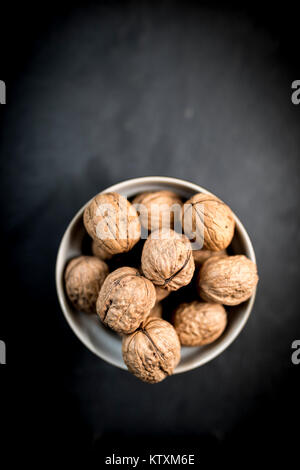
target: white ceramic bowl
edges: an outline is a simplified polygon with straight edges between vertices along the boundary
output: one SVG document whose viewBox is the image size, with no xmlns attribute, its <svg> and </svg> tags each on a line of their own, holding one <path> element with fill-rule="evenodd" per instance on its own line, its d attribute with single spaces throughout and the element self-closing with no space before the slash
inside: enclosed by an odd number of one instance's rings
<svg viewBox="0 0 300 470">
<path fill-rule="evenodd" d="M 76 335 L 93 353 L 113 365 L 126 370 L 121 351 L 121 339 L 114 333 L 104 327 L 95 315 L 88 315 L 77 311 L 72 307 L 67 298 L 64 287 L 64 270 L 67 263 L 72 257 L 82 254 L 82 242 L 85 235 L 85 230 L 83 224 L 83 210 L 89 202 L 86 203 L 73 218 L 64 234 L 58 251 L 56 267 L 56 284 L 59 301 L 65 318 Z M 249 300 L 235 307 L 229 309 L 228 325 L 222 336 L 212 344 L 201 347 L 183 347 L 180 362 L 174 373 L 181 373 L 198 367 L 211 360 L 221 353 L 232 343 L 242 330 L 251 312 L 255 297 L 255 292 Z M 199 192 L 210 194 L 207 190 L 195 184 L 183 180 L 166 177 L 143 177 L 125 181 L 107 188 L 102 192 L 116 192 L 129 198 L 141 192 L 160 190 L 172 190 L 184 198 L 188 198 L 194 194 Z M 254 262 L 256 261 L 254 251 L 248 235 L 240 220 L 235 216 L 236 228 L 231 247 L 234 254 L 244 254 Z"/>
</svg>

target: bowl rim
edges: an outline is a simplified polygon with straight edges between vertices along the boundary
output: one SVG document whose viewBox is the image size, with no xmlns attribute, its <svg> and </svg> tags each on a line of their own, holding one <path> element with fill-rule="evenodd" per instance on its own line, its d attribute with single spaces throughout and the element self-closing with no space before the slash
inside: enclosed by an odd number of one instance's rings
<svg viewBox="0 0 300 470">
<path fill-rule="evenodd" d="M 121 364 L 113 359 L 103 351 L 98 351 L 85 335 L 81 329 L 73 320 L 72 316 L 69 312 L 69 307 L 66 299 L 63 281 L 62 271 L 65 265 L 65 257 L 63 249 L 70 232 L 75 224 L 82 215 L 85 208 L 92 200 L 94 196 L 85 203 L 76 213 L 69 223 L 61 239 L 58 250 L 55 269 L 56 287 L 57 294 L 60 306 L 65 318 L 73 332 L 78 338 L 89 350 L 108 363 L 121 369 L 127 370 L 125 364 Z M 190 366 L 179 363 L 174 372 L 174 374 L 182 373 L 197 368 L 214 359 L 232 344 L 242 331 L 249 318 L 254 304 L 256 293 L 255 289 L 246 306 L 239 323 L 229 335 L 218 343 L 213 350 L 207 352 L 205 356 L 193 361 Z M 179 185 L 182 189 L 209 194 L 214 194 L 197 184 L 179 178 L 154 176 L 148 176 L 144 177 L 130 178 L 110 186 L 99 193 L 118 192 L 123 189 L 128 185 L 153 184 L 157 183 Z M 236 226 L 246 245 L 249 259 L 256 263 L 256 256 L 249 236 L 244 226 L 233 211 L 235 220 Z"/>
</svg>

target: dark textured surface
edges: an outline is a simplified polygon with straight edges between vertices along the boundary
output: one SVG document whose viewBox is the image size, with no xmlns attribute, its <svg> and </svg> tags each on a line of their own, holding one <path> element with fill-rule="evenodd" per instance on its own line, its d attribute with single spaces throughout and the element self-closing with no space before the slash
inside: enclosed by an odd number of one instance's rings
<svg viewBox="0 0 300 470">
<path fill-rule="evenodd" d="M 32 419 L 37 424 L 32 433 L 35 438 L 45 436 L 52 423 L 56 427 L 54 449 L 65 439 L 73 444 L 120 447 L 122 442 L 134 442 L 134 436 L 148 436 L 141 448 L 147 449 L 160 436 L 167 437 L 181 449 L 185 450 L 189 435 L 196 439 L 196 447 L 217 447 L 236 441 L 243 443 L 254 436 L 262 443 L 266 436 L 280 439 L 297 422 L 297 384 L 300 368 L 291 364 L 291 342 L 300 337 L 299 299 L 299 199 L 300 107 L 293 106 L 290 99 L 290 83 L 297 78 L 283 60 L 279 40 L 249 15 L 215 9 L 174 9 L 164 3 L 159 7 L 95 7 L 77 8 L 56 18 L 34 44 L 9 90 L 0 137 L 1 169 L 1 217 L 6 241 L 12 246 L 7 272 L 18 292 L 11 292 L 11 282 L 5 286 L 14 302 L 10 310 L 13 326 L 10 335 L 6 332 L 8 362 L 6 374 L 19 377 L 21 385 L 13 388 L 15 420 L 23 430 Z M 257 256 L 260 279 L 256 303 L 248 324 L 235 343 L 219 357 L 203 367 L 153 386 L 141 383 L 131 375 L 110 366 L 91 354 L 76 338 L 65 322 L 57 301 L 54 282 L 55 259 L 60 239 L 68 223 L 79 207 L 100 190 L 121 180 L 145 175 L 165 175 L 183 178 L 202 185 L 226 201 L 241 219 L 252 239 Z M 25 412 L 26 419 L 21 419 L 16 410 Z"/>
</svg>

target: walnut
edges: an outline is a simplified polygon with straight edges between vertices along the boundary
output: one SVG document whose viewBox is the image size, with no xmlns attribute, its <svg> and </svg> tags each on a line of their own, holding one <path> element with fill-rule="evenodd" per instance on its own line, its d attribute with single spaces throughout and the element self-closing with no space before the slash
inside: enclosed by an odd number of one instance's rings
<svg viewBox="0 0 300 470">
<path fill-rule="evenodd" d="M 195 265 L 199 266 L 200 265 L 201 265 L 208 259 L 213 256 L 227 256 L 226 250 L 216 251 L 214 251 L 202 249 L 200 250 L 193 250 L 193 254 Z"/>
<path fill-rule="evenodd" d="M 124 197 L 116 193 L 101 193 L 96 195 L 84 211 L 84 225 L 89 235 L 96 241 L 97 245 L 101 247 L 107 259 L 113 255 L 129 251 L 139 241 L 141 234 L 141 228 L 137 213 L 133 205 Z"/>
<path fill-rule="evenodd" d="M 116 332 L 128 334 L 136 330 L 147 316 L 155 304 L 156 297 L 154 285 L 149 280 L 142 276 L 137 269 L 129 267 L 123 267 L 117 269 L 108 275 L 101 289 L 98 297 L 96 306 L 97 312 L 103 323 L 111 328 Z"/>
<path fill-rule="evenodd" d="M 150 231 L 154 231 L 163 227 L 170 228 L 174 228 L 174 221 L 180 218 L 182 203 L 181 199 L 173 192 L 169 191 L 158 191 L 156 192 L 147 192 L 140 194 L 134 198 L 133 203 L 139 213 L 140 221 L 144 228 Z"/>
<path fill-rule="evenodd" d="M 207 301 L 221 303 L 225 305 L 237 305 L 251 297 L 258 281 L 257 269 L 256 264 L 243 255 L 236 255 L 225 257 L 213 257 L 208 259 L 203 265 L 199 273 L 198 280 L 198 287 L 200 296 Z"/>
<path fill-rule="evenodd" d="M 222 334 L 225 329 L 227 322 L 227 315 L 223 306 L 219 304 L 194 301 L 190 303 L 184 303 L 177 307 L 173 317 L 173 323 L 180 340 L 180 343 L 185 346 L 202 346 L 213 342 Z"/>
<path fill-rule="evenodd" d="M 188 200 L 183 207 L 183 221 L 184 233 L 188 235 L 191 239 L 194 237 L 200 245 L 203 243 L 203 248 L 214 251 L 219 251 L 228 247 L 233 238 L 235 225 L 234 216 L 230 208 L 223 202 L 215 196 L 206 194 L 198 193 Z"/>
<path fill-rule="evenodd" d="M 168 322 L 164 320 L 150 317 L 143 323 L 139 329 L 130 335 L 123 338 L 122 349 L 124 361 L 129 371 L 144 382 L 153 383 L 160 382 L 168 376 L 172 374 L 180 359 L 180 343 L 176 332 L 173 326 Z"/>
<path fill-rule="evenodd" d="M 188 238 L 173 231 L 174 230 L 163 229 L 158 231 L 153 232 L 145 242 L 142 254 L 142 270 L 145 276 L 155 284 L 171 291 L 176 290 L 183 286 L 187 285 L 191 281 L 195 267 L 190 243 Z"/>
<path fill-rule="evenodd" d="M 156 302 L 155 306 L 151 309 L 149 316 L 151 317 L 162 318 L 162 314 L 163 312 L 162 306 L 160 302 Z"/>
<path fill-rule="evenodd" d="M 107 260 L 111 259 L 113 255 L 110 254 L 102 248 L 102 246 L 98 244 L 95 240 L 92 240 L 92 248 L 91 246 L 92 254 L 95 256 L 103 260 Z"/>
<path fill-rule="evenodd" d="M 95 257 L 87 256 L 80 256 L 71 260 L 68 264 L 65 271 L 65 284 L 68 297 L 76 309 L 89 313 L 96 313 L 96 302 L 101 287 L 109 271 L 105 262 Z"/>
<path fill-rule="evenodd" d="M 159 286 L 155 286 L 156 294 L 156 302 L 159 302 L 165 298 L 170 294 L 170 291 L 165 288 Z"/>
</svg>

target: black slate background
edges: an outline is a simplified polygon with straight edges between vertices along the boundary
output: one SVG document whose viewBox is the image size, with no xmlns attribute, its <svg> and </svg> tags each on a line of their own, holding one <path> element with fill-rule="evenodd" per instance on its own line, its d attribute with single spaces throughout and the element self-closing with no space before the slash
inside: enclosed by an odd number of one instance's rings
<svg viewBox="0 0 300 470">
<path fill-rule="evenodd" d="M 7 28 L 2 31 L 4 48 L 0 79 L 7 81 L 7 105 L 1 107 L 0 121 L 2 260 L 6 275 L 3 284 L 0 338 L 7 342 L 7 365 L 0 370 L 5 416 L 4 437 L 33 458 L 37 444 L 46 448 L 46 456 L 63 448 L 74 455 L 95 453 L 100 466 L 104 456 L 113 452 L 125 455 L 146 453 L 161 447 L 184 453 L 191 447 L 203 459 L 207 456 L 213 460 L 240 447 L 249 458 L 263 449 L 269 457 L 281 451 L 283 436 L 288 438 L 287 459 L 296 447 L 297 435 L 300 367 L 291 364 L 291 342 L 300 338 L 299 298 L 299 196 L 300 108 L 291 104 L 291 82 L 300 77 L 295 38 L 297 22 L 289 10 L 274 10 L 272 15 L 260 8 L 212 5 L 129 2 L 105 2 L 67 5 L 54 3 L 38 7 L 34 17 L 31 10 L 8 11 Z M 169 379 L 155 387 L 140 383 L 132 376 L 101 361 L 82 345 L 67 326 L 57 302 L 54 279 L 55 259 L 61 236 L 76 210 L 97 192 L 114 183 L 129 178 L 147 175 L 164 175 L 182 178 L 202 185 L 226 201 L 242 220 L 252 239 L 257 257 L 260 281 L 253 314 L 239 338 L 218 358 L 201 368 Z"/>
</svg>

